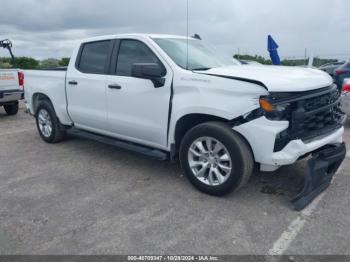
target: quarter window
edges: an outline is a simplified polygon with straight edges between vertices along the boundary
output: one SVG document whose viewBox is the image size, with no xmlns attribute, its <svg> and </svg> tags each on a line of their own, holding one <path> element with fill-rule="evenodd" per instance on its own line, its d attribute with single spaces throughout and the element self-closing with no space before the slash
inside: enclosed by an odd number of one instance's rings
<svg viewBox="0 0 350 262">
<path fill-rule="evenodd" d="M 81 56 L 79 66 L 79 70 L 86 73 L 93 73 L 100 74 L 105 73 L 105 69 L 106 63 L 109 53 L 110 43 L 112 41 L 102 41 L 98 42 L 88 43 L 84 44 L 81 54 Z"/>
<path fill-rule="evenodd" d="M 117 62 L 117 67 L 116 74 L 122 76 L 131 76 L 132 68 L 133 63 L 154 63 L 158 64 L 163 67 L 162 63 L 160 61 L 154 53 L 143 43 L 137 40 L 122 40 L 120 44 L 119 52 Z"/>
</svg>

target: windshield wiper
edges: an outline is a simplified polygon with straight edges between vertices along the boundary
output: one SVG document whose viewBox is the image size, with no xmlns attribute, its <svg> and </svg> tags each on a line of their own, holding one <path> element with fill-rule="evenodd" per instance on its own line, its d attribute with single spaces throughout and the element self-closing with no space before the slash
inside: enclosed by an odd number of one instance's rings
<svg viewBox="0 0 350 262">
<path fill-rule="evenodd" d="M 209 70 L 212 68 L 210 67 L 201 67 L 199 68 L 195 68 L 191 70 L 193 71 L 204 71 Z"/>
</svg>

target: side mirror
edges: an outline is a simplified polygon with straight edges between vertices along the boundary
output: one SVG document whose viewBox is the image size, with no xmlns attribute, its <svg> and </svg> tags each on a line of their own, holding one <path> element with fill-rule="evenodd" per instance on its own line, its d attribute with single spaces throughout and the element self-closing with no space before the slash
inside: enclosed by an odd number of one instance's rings
<svg viewBox="0 0 350 262">
<path fill-rule="evenodd" d="M 164 67 L 159 65 L 155 63 L 136 63 L 132 65 L 132 76 L 135 77 L 140 78 L 147 79 L 151 80 L 156 88 L 163 86 L 164 86 L 165 82 L 165 78 L 162 78 L 166 75 L 166 71 Z"/>
</svg>

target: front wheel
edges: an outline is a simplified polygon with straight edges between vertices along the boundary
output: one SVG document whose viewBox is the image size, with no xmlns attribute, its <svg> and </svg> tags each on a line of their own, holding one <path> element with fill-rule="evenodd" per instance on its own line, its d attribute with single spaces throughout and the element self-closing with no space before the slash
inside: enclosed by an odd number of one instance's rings
<svg viewBox="0 0 350 262">
<path fill-rule="evenodd" d="M 16 115 L 18 113 L 19 107 L 18 102 L 17 102 L 10 104 L 6 104 L 4 105 L 4 109 L 8 115 Z"/>
<path fill-rule="evenodd" d="M 195 187 L 204 192 L 213 195 L 223 195 L 239 189 L 248 181 L 253 171 L 254 162 L 250 148 L 246 141 L 237 133 L 224 123 L 216 122 L 209 122 L 197 126 L 188 131 L 182 141 L 180 148 L 180 159 L 181 165 L 186 175 L 190 181 Z"/>
</svg>

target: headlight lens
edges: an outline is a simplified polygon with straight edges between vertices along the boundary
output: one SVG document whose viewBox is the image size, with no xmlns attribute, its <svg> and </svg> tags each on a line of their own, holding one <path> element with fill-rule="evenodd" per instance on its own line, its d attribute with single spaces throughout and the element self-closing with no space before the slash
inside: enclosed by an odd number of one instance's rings
<svg viewBox="0 0 350 262">
<path fill-rule="evenodd" d="M 269 99 L 264 98 L 260 98 L 259 101 L 261 108 L 266 112 L 271 112 L 275 111 L 275 106 L 269 101 L 267 100 Z"/>
<path fill-rule="evenodd" d="M 274 120 L 284 120 L 286 117 L 287 112 L 290 105 L 290 103 L 275 103 L 268 97 L 261 97 L 259 100 L 260 106 L 263 110 L 265 112 L 265 116 L 269 119 Z"/>
<path fill-rule="evenodd" d="M 284 104 L 277 105 L 275 106 L 276 110 L 277 111 L 281 112 L 286 110 L 287 108 L 290 104 L 288 103 Z"/>
</svg>

